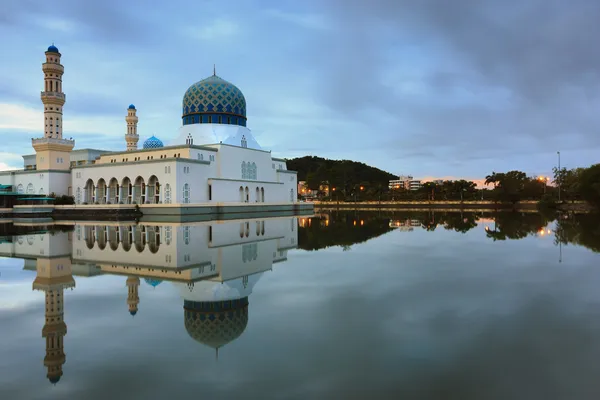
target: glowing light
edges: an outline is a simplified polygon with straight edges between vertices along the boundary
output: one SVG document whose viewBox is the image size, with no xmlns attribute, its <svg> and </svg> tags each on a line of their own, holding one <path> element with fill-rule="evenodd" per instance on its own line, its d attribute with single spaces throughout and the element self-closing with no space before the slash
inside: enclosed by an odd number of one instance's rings
<svg viewBox="0 0 600 400">
<path fill-rule="evenodd" d="M 362 226 L 364 225 L 364 221 L 362 219 L 360 222 L 361 227 Z"/>
<path fill-rule="evenodd" d="M 364 190 L 364 187 L 362 186 L 360 186 L 360 190 Z"/>
<path fill-rule="evenodd" d="M 356 220 L 354 220 L 353 223 L 354 226 L 356 226 Z"/>
</svg>

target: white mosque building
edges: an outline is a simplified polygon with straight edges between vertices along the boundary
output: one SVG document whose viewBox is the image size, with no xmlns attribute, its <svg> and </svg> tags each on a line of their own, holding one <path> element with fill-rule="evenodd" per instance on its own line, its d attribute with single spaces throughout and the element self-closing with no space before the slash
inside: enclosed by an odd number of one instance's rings
<svg viewBox="0 0 600 400">
<path fill-rule="evenodd" d="M 40 93 L 44 108 L 44 137 L 31 140 L 36 155 L 24 155 L 24 170 L 0 171 L 0 187 L 7 191 L 26 194 L 61 195 L 74 196 L 76 205 L 93 204 L 156 204 L 177 206 L 194 204 L 243 205 L 262 203 L 266 206 L 293 204 L 297 202 L 297 172 L 287 170 L 285 160 L 273 157 L 270 151 L 262 149 L 247 126 L 245 97 L 237 87 L 214 74 L 190 86 L 183 96 L 182 123 L 177 138 L 166 147 L 161 140 L 153 136 L 143 142 L 142 148 L 138 148 L 139 135 L 137 128 L 138 118 L 136 108 L 132 103 L 127 109 L 123 151 L 107 151 L 92 149 L 75 149 L 75 140 L 63 137 L 63 109 L 66 99 L 62 86 L 63 68 L 59 49 L 52 44 L 45 53 L 46 59 L 42 66 L 45 89 Z"/>
</svg>

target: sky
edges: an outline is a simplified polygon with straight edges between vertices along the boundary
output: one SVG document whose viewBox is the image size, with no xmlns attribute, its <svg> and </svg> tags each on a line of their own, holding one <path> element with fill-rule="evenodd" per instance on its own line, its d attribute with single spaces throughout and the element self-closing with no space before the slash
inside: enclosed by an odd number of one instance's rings
<svg viewBox="0 0 600 400">
<path fill-rule="evenodd" d="M 64 67 L 63 86 L 67 101 L 64 107 L 64 136 L 76 139 L 76 148 L 125 149 L 126 107 L 134 102 L 140 119 L 138 130 L 142 139 L 155 135 L 167 142 L 175 138 L 181 123 L 181 100 L 188 86 L 212 74 L 214 64 L 218 75 L 239 87 L 246 97 L 248 125 L 263 148 L 272 150 L 275 156 L 292 158 L 307 155 L 360 161 L 398 175 L 477 179 L 491 173 L 518 169 L 533 175 L 548 175 L 557 163 L 557 151 L 561 152 L 561 167 L 588 166 L 600 160 L 600 53 L 596 42 L 600 34 L 600 2 L 593 0 L 534 0 L 524 1 L 470 0 L 411 0 L 203 1 L 172 0 L 151 5 L 143 0 L 63 1 L 2 0 L 0 23 L 3 51 L 0 86 L 0 169 L 22 167 L 22 154 L 33 154 L 30 138 L 43 136 L 43 114 L 39 93 L 43 88 L 42 64 L 46 48 L 53 42 L 60 50 Z"/>
</svg>

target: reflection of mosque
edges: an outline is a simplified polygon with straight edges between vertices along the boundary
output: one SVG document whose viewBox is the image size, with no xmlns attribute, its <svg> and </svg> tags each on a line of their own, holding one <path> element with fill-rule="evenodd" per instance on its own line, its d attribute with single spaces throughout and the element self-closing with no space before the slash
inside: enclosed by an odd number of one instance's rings
<svg viewBox="0 0 600 400">
<path fill-rule="evenodd" d="M 65 358 L 63 339 L 67 331 L 63 316 L 63 289 L 76 287 L 73 276 L 90 277 L 106 274 L 124 276 L 127 293 L 126 301 L 129 313 L 133 316 L 137 315 L 140 302 L 139 287 L 142 280 L 156 289 L 163 281 L 177 286 L 183 298 L 184 326 L 191 338 L 216 350 L 239 337 L 245 330 L 248 320 L 249 295 L 264 271 L 272 269 L 272 264 L 287 260 L 287 250 L 297 247 L 297 218 L 286 217 L 252 220 L 148 225 L 123 224 L 97 225 L 93 223 L 76 224 L 72 232 L 60 232 L 19 236 L 0 244 L 0 256 L 25 258 L 25 269 L 37 271 L 33 289 L 46 291 L 45 311 L 46 319 L 42 334 L 46 341 L 46 356 L 43 363 L 48 368 L 47 378 L 54 384 L 60 379 Z"/>
</svg>

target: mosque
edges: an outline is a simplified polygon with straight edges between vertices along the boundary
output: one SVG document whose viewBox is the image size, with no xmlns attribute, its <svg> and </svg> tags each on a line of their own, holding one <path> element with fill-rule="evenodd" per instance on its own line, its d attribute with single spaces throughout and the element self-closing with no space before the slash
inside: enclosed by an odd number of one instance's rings
<svg viewBox="0 0 600 400">
<path fill-rule="evenodd" d="M 138 130 L 138 111 L 132 103 L 126 109 L 123 151 L 107 151 L 95 149 L 75 149 L 75 139 L 63 137 L 63 107 L 67 100 L 62 88 L 64 68 L 61 62 L 61 52 L 52 44 L 45 53 L 45 61 L 42 65 L 44 76 L 44 91 L 40 92 L 44 110 L 44 137 L 31 139 L 35 154 L 24 156 L 24 170 L 0 172 L 0 190 L 19 194 L 66 195 L 74 196 L 76 205 L 105 204 L 171 205 L 175 207 L 193 204 L 245 205 L 249 203 L 271 205 L 289 205 L 297 202 L 297 172 L 287 170 L 285 159 L 272 157 L 271 152 L 261 148 L 247 126 L 247 108 L 244 94 L 235 86 L 215 74 L 191 85 L 182 96 L 182 124 L 175 139 L 166 146 L 160 138 L 152 136 L 143 141 L 142 148 L 137 147 L 140 137 Z"/>
</svg>

